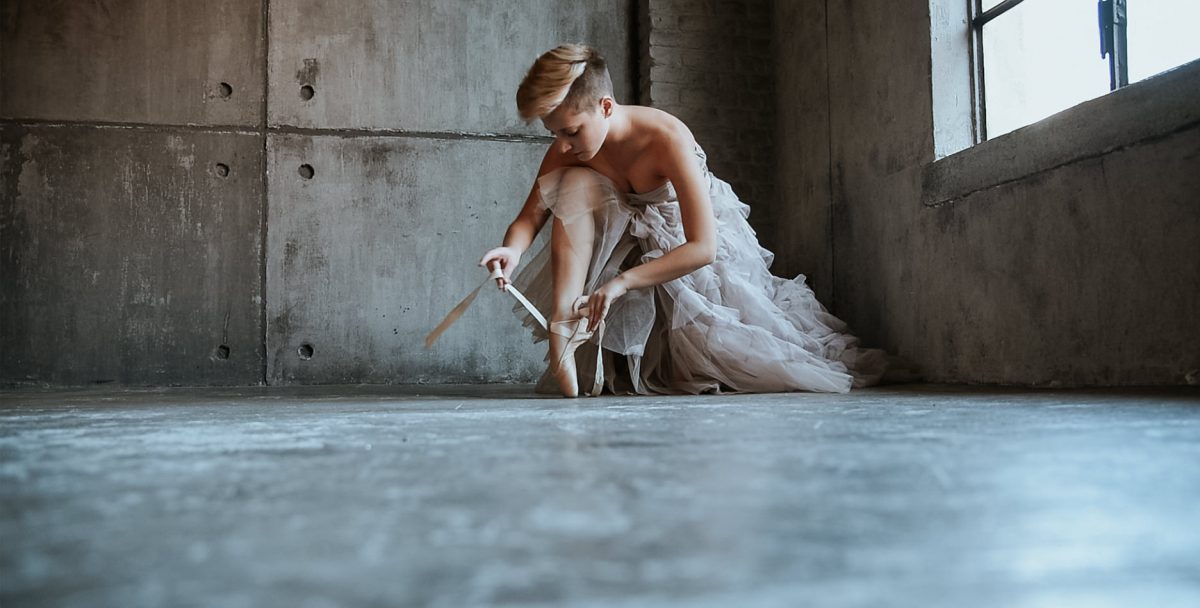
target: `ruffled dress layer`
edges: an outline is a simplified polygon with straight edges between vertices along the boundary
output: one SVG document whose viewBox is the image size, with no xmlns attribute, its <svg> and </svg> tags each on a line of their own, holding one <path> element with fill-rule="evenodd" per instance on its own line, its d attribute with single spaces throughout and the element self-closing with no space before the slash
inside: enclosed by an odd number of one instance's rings
<svg viewBox="0 0 1200 608">
<path fill-rule="evenodd" d="M 581 391 L 591 386 L 598 349 L 603 360 L 607 391 L 645 394 L 806 391 L 841 392 L 878 382 L 888 363 L 884 351 L 861 348 L 846 326 L 819 303 L 802 275 L 790 280 L 773 276 L 768 269 L 774 254 L 761 247 L 747 220 L 750 208 L 739 200 L 729 185 L 708 171 L 704 151 L 696 146 L 696 158 L 707 181 L 719 241 L 715 262 L 680 278 L 652 287 L 630 291 L 611 306 L 600 347 L 582 345 L 576 353 Z M 590 293 L 626 269 L 662 255 L 685 242 L 677 196 L 669 181 L 653 191 L 639 194 L 621 192 L 608 177 L 588 168 L 573 167 L 556 170 L 537 179 L 542 204 L 568 227 L 567 233 L 592 235 L 591 243 L 571 243 L 590 258 L 584 293 Z M 530 258 L 513 282 L 544 313 L 554 309 L 549 243 Z M 519 305 L 513 309 L 533 331 L 535 343 L 549 338 L 545 330 Z M 547 371 L 538 384 L 538 391 L 557 392 L 557 387 Z"/>
</svg>

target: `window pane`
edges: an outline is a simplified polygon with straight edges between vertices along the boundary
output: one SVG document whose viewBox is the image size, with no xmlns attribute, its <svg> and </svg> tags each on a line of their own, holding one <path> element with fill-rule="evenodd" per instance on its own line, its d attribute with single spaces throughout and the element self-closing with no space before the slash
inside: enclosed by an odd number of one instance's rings
<svg viewBox="0 0 1200 608">
<path fill-rule="evenodd" d="M 1109 90 L 1108 62 L 1100 56 L 1096 0 L 1027 0 L 984 26 L 983 31 L 985 94 L 988 138 L 995 137 L 1034 122 L 1086 100 L 1102 95 Z"/>
<path fill-rule="evenodd" d="M 985 13 L 988 9 L 989 10 L 1005 0 L 983 0 L 982 5 L 982 9 Z"/>
<path fill-rule="evenodd" d="M 1200 36 L 1196 31 L 1200 24 L 1200 3 L 1195 0 L 1128 0 L 1129 80 L 1133 82 L 1188 62 L 1200 58 Z"/>
</svg>

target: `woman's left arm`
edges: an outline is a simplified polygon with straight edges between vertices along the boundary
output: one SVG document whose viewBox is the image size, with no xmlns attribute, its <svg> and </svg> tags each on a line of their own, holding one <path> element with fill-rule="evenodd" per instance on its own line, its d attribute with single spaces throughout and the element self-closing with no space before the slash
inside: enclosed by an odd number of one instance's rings
<svg viewBox="0 0 1200 608">
<path fill-rule="evenodd" d="M 588 297 L 589 329 L 594 329 L 606 315 L 611 304 L 629 290 L 656 285 L 681 277 L 714 262 L 717 246 L 715 220 L 706 182 L 689 138 L 672 138 L 662 158 L 661 170 L 674 186 L 678 199 L 682 226 L 686 242 L 657 258 L 629 269 L 599 288 Z"/>
</svg>

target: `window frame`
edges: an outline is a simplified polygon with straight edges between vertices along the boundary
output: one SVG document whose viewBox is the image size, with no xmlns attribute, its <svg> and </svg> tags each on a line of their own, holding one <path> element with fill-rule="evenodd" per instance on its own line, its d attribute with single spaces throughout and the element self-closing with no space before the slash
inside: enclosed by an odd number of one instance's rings
<svg viewBox="0 0 1200 608">
<path fill-rule="evenodd" d="M 924 166 L 922 172 L 922 204 L 928 208 L 965 202 L 973 193 L 1024 180 L 1078 162 L 1094 159 L 1200 127 L 1200 105 L 1193 100 L 1200 99 L 1200 58 L 1069 108 L 1034 123 L 933 160 Z"/>
<path fill-rule="evenodd" d="M 987 131 L 986 75 L 984 69 L 983 29 L 986 24 L 1021 5 L 1027 0 L 1005 0 L 986 10 L 983 9 L 983 0 L 968 0 L 968 20 L 970 31 L 969 55 L 971 77 L 972 135 L 975 145 L 988 140 Z M 1101 57 L 1108 57 L 1110 79 L 1110 92 L 1129 85 L 1128 75 L 1127 0 L 1097 0 L 1097 24 Z"/>
<path fill-rule="evenodd" d="M 929 81 L 931 149 L 921 168 L 921 205 L 926 208 L 967 204 L 976 192 L 1030 179 L 1074 163 L 1097 159 L 1200 127 L 1200 62 L 1200 58 L 1134 82 L 1125 87 L 1064 110 L 1026 126 L 984 141 L 973 141 L 976 74 L 972 70 L 970 11 L 976 0 L 929 0 L 930 77 Z"/>
<path fill-rule="evenodd" d="M 973 136 L 976 144 L 987 140 L 986 78 L 984 66 L 983 27 L 989 22 L 1023 3 L 1026 0 L 1006 0 L 985 11 L 982 7 L 983 0 L 968 0 L 968 19 L 970 31 L 970 47 Z"/>
</svg>

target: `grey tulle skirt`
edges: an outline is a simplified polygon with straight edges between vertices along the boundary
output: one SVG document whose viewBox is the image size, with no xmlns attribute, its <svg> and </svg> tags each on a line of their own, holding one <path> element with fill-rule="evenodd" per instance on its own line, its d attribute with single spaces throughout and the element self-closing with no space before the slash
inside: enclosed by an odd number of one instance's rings
<svg viewBox="0 0 1200 608">
<path fill-rule="evenodd" d="M 678 393 L 803 391 L 840 392 L 879 381 L 888 363 L 884 351 L 861 348 L 844 323 L 825 310 L 801 276 L 783 280 L 768 271 L 773 255 L 760 246 L 747 220 L 750 208 L 739 200 L 728 184 L 708 172 L 703 150 L 695 148 L 705 177 L 716 221 L 718 248 L 715 262 L 682 277 L 653 287 L 630 291 L 612 305 L 599 346 L 581 346 L 576 355 L 581 388 L 591 384 L 598 355 L 603 360 L 605 389 L 618 393 Z M 669 181 L 655 191 L 639 194 L 620 192 L 609 178 L 590 169 L 575 167 L 556 170 L 538 179 L 541 203 L 566 225 L 582 222 L 572 233 L 591 233 L 590 260 L 583 294 L 589 293 L 624 270 L 665 253 L 685 242 L 676 194 Z M 552 311 L 553 295 L 549 243 L 520 268 L 513 282 L 541 311 Z M 547 333 L 518 305 L 515 311 L 533 332 L 535 343 L 547 339 Z M 539 391 L 555 392 L 557 388 L 547 373 L 539 383 Z"/>
</svg>

